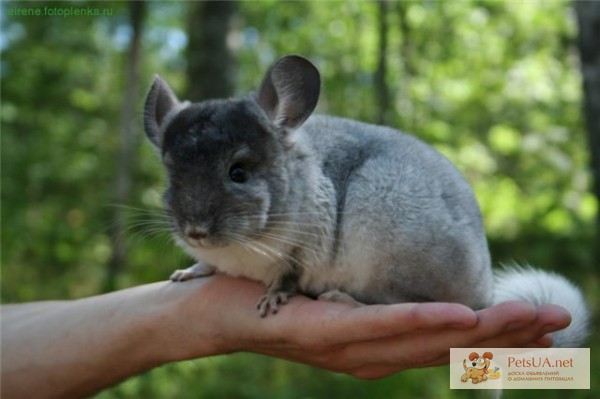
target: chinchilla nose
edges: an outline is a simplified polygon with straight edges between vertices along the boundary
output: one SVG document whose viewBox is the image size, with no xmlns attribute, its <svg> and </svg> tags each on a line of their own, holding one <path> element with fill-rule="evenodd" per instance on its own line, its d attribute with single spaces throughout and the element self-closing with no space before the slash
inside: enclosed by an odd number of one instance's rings
<svg viewBox="0 0 600 399">
<path fill-rule="evenodd" d="M 206 229 L 201 227 L 191 226 L 186 227 L 186 228 L 184 233 L 190 238 L 198 241 L 204 239 L 208 237 L 208 229 Z"/>
</svg>

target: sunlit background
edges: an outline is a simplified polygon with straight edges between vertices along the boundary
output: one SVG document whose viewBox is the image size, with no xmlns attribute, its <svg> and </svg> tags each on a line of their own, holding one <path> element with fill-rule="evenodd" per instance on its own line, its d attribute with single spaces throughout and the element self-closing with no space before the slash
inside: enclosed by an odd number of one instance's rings
<svg viewBox="0 0 600 399">
<path fill-rule="evenodd" d="M 195 100 L 244 94 L 256 88 L 269 65 L 282 55 L 293 53 L 309 57 L 321 71 L 323 83 L 318 112 L 395 126 L 428 142 L 456 163 L 471 183 L 480 202 L 495 264 L 516 260 L 560 272 L 581 286 L 596 316 L 599 310 L 598 237 L 596 230 L 598 202 L 592 191 L 591 154 L 582 107 L 582 79 L 577 41 L 578 25 L 572 3 L 564 1 L 525 2 L 447 1 L 379 2 L 375 1 L 289 2 L 268 1 L 226 2 L 28 2 L 1 3 L 2 277 L 2 302 L 76 298 L 164 279 L 174 270 L 191 263 L 172 243 L 167 229 L 157 225 L 164 181 L 159 161 L 143 134 L 141 116 L 144 97 L 155 72 L 167 79 L 181 97 Z M 371 383 L 257 355 L 241 354 L 164 366 L 103 392 L 97 398 L 471 398 L 472 392 L 449 391 L 448 368 L 409 371 Z M 591 398 L 598 394 L 599 336 L 596 331 L 589 345 L 592 349 L 592 391 L 568 392 L 570 398 Z M 505 398 L 531 397 L 562 398 L 561 391 L 505 392 Z M 36 9 L 45 15 L 22 15 Z"/>
</svg>

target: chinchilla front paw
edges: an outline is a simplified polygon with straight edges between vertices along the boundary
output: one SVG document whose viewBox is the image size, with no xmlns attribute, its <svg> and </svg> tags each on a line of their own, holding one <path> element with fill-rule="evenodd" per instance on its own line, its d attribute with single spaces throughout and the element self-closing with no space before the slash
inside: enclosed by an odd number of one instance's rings
<svg viewBox="0 0 600 399">
<path fill-rule="evenodd" d="M 174 282 L 181 282 L 195 278 L 205 277 L 208 276 L 213 275 L 216 269 L 212 266 L 201 263 L 197 263 L 192 266 L 186 269 L 179 269 L 172 273 L 169 279 Z"/>
</svg>

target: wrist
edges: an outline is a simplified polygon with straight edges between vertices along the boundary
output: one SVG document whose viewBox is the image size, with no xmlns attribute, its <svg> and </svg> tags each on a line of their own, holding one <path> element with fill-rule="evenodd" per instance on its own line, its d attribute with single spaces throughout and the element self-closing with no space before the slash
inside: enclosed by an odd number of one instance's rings
<svg viewBox="0 0 600 399">
<path fill-rule="evenodd" d="M 226 353 L 235 351 L 226 338 L 228 334 L 221 330 L 221 324 L 220 319 L 226 311 L 227 304 L 219 298 L 219 276 L 215 276 L 175 283 L 170 282 L 156 283 L 151 297 L 152 307 L 144 329 L 152 335 L 151 342 L 156 342 L 156 347 L 148 361 L 161 364 Z"/>
<path fill-rule="evenodd" d="M 218 274 L 213 276 L 179 283 L 166 283 L 161 289 L 167 304 L 161 311 L 165 318 L 164 327 L 160 333 L 170 361 L 186 360 L 192 358 L 244 351 L 254 351 L 257 341 L 269 340 L 277 332 L 271 328 L 274 321 L 260 318 L 255 305 L 264 293 L 264 285 L 253 281 Z"/>
</svg>

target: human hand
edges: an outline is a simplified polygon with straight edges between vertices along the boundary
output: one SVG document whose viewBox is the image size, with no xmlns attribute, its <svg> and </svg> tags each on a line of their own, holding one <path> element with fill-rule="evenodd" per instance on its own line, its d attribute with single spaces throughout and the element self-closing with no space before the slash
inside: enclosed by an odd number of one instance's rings
<svg viewBox="0 0 600 399">
<path fill-rule="evenodd" d="M 205 355 L 207 339 L 212 340 L 211 354 L 247 351 L 269 355 L 363 378 L 380 378 L 405 369 L 441 365 L 448 362 L 450 347 L 542 347 L 552 345 L 549 333 L 566 327 L 570 321 L 569 313 L 561 307 L 548 305 L 537 308 L 524 302 L 508 302 L 475 312 L 464 305 L 445 303 L 406 303 L 390 305 L 374 305 L 355 307 L 347 304 L 313 300 L 304 296 L 296 296 L 275 315 L 260 319 L 254 305 L 265 289 L 262 285 L 251 281 L 218 275 L 210 278 L 169 285 L 166 290 L 181 289 L 180 313 L 175 313 L 180 321 L 184 336 L 178 338 L 178 360 Z"/>
<path fill-rule="evenodd" d="M 552 339 L 544 334 L 568 326 L 570 316 L 564 309 L 554 306 L 533 307 L 520 302 L 506 303 L 476 312 L 462 305 L 437 303 L 355 306 L 296 296 L 275 315 L 260 318 L 254 305 L 264 292 L 264 285 L 246 280 L 217 275 L 178 283 L 166 282 L 145 285 L 76 300 L 28 303 L 2 306 L 3 365 L 2 369 L 3 397 L 84 397 L 133 375 L 169 362 L 239 351 L 249 351 L 282 358 L 364 378 L 379 378 L 408 368 L 432 366 L 447 363 L 450 347 L 501 347 L 548 346 Z"/>
</svg>

